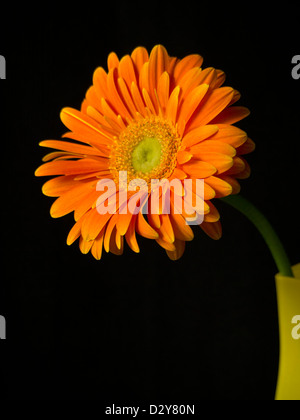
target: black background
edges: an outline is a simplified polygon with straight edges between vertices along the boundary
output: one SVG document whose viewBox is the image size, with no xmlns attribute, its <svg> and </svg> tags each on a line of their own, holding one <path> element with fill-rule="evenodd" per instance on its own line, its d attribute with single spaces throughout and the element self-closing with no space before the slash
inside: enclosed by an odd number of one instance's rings
<svg viewBox="0 0 300 420">
<path fill-rule="evenodd" d="M 7 320 L 7 339 L 0 342 L 4 350 L 5 386 L 8 399 L 70 400 L 95 399 L 103 404 L 194 403 L 203 400 L 273 400 L 275 391 L 279 353 L 277 311 L 274 275 L 277 270 L 269 251 L 255 228 L 241 215 L 222 202 L 216 204 L 222 215 L 223 238 L 217 242 L 210 239 L 198 228 L 182 259 L 173 263 L 154 241 L 140 239 L 141 254 L 135 254 L 127 247 L 122 257 L 106 254 L 100 262 L 80 253 L 77 243 L 70 247 L 66 246 L 66 237 L 73 224 L 72 215 L 56 220 L 50 219 L 49 210 L 53 199 L 42 196 L 41 189 L 44 179 L 36 179 L 33 174 L 46 150 L 38 147 L 39 140 L 59 137 L 66 130 L 58 117 L 63 106 L 79 108 L 97 66 L 106 67 L 106 56 L 114 50 L 120 58 L 141 44 L 150 50 L 157 43 L 164 44 L 170 55 L 181 57 L 191 53 L 200 53 L 204 58 L 204 67 L 212 66 L 224 70 L 227 75 L 226 83 L 243 93 L 239 104 L 250 108 L 251 116 L 238 124 L 257 143 L 257 150 L 248 159 L 252 168 L 251 178 L 242 182 L 242 193 L 265 213 L 281 238 L 293 264 L 299 263 L 298 233 L 300 80 L 291 78 L 292 57 L 300 53 L 300 46 L 295 9 L 253 10 L 241 2 L 238 9 L 211 3 L 194 7 L 184 4 L 154 2 L 137 5 L 123 2 L 112 6 L 101 3 L 74 5 L 78 12 L 77 16 L 59 9 L 38 11 L 20 10 L 2 15 L 8 24 L 1 31 L 1 51 L 7 62 L 7 80 L 0 80 L 3 134 L 1 151 L 2 223 L 2 257 L 5 275 L 2 279 L 0 312 Z"/>
</svg>

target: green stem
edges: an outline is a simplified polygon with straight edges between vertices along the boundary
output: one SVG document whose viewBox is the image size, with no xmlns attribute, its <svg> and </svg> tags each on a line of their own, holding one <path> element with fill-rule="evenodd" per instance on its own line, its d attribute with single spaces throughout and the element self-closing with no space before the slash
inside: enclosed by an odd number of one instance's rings
<svg viewBox="0 0 300 420">
<path fill-rule="evenodd" d="M 256 227 L 263 237 L 268 246 L 277 266 L 279 273 L 285 276 L 293 277 L 291 266 L 287 255 L 283 246 L 278 236 L 269 222 L 263 214 L 250 202 L 246 199 L 239 195 L 233 195 L 220 199 L 229 204 L 238 210 L 246 216 Z"/>
</svg>

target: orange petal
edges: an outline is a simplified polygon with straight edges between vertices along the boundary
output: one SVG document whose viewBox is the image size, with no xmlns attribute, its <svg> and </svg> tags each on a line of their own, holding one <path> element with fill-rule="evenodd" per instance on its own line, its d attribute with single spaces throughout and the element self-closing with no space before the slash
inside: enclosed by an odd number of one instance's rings
<svg viewBox="0 0 300 420">
<path fill-rule="evenodd" d="M 197 115 L 195 115 L 191 124 L 191 128 L 201 125 L 205 125 L 211 122 L 223 109 L 227 107 L 231 100 L 234 94 L 234 90 L 230 87 L 222 87 L 217 89 L 213 90 L 205 102 L 201 106 Z"/>
<path fill-rule="evenodd" d="M 61 111 L 60 116 L 62 121 L 67 128 L 76 133 L 82 134 L 82 135 L 87 137 L 86 143 L 90 135 L 92 137 L 93 141 L 97 140 L 101 144 L 113 144 L 113 139 L 103 131 L 99 125 L 93 119 L 79 111 L 72 108 L 65 108 Z"/>
<path fill-rule="evenodd" d="M 88 102 L 87 98 L 83 100 L 81 106 L 80 111 L 85 114 L 86 112 L 87 107 L 90 105 L 89 100 Z M 90 91 L 94 92 L 94 87 L 92 86 L 88 89 L 87 94 Z M 97 108 L 96 105 L 95 108 Z M 94 94 L 93 96 L 95 96 Z"/>
<path fill-rule="evenodd" d="M 138 73 L 140 73 L 141 70 L 145 62 L 147 62 L 149 59 L 149 55 L 147 50 L 143 47 L 138 47 L 132 52 L 131 57 Z"/>
<path fill-rule="evenodd" d="M 211 123 L 218 124 L 233 124 L 243 119 L 249 115 L 250 113 L 249 109 L 245 107 L 239 106 L 235 106 L 224 109 L 218 116 L 216 116 L 211 122 Z"/>
<path fill-rule="evenodd" d="M 50 213 L 53 218 L 58 218 L 63 216 L 75 210 L 77 206 L 85 197 L 90 191 L 89 186 L 83 184 L 79 184 L 79 185 L 66 192 L 62 195 L 52 204 L 51 208 Z"/>
<path fill-rule="evenodd" d="M 154 90 L 157 90 L 158 86 L 158 82 L 162 74 L 167 70 L 169 62 L 169 57 L 166 49 L 161 45 L 156 45 L 152 50 L 150 54 L 149 63 L 149 86 L 150 90 L 149 93 L 152 98 Z"/>
<path fill-rule="evenodd" d="M 160 236 L 156 241 L 159 245 L 167 251 L 173 251 L 173 253 L 176 249 L 174 243 L 172 243 L 164 241 Z"/>
<path fill-rule="evenodd" d="M 87 90 L 85 98 L 82 103 L 81 106 L 80 110 L 83 114 L 87 114 L 87 111 L 88 107 L 91 107 L 101 114 L 102 114 L 101 100 L 103 96 L 98 95 L 95 86 L 92 86 Z M 98 118 L 98 122 L 99 120 L 102 124 L 103 122 L 103 117 L 101 122 Z"/>
<path fill-rule="evenodd" d="M 136 231 L 142 236 L 149 239 L 156 239 L 160 236 L 158 234 L 146 221 L 143 214 L 140 212 L 139 212 L 137 217 L 136 224 Z"/>
<path fill-rule="evenodd" d="M 123 252 L 123 245 L 124 243 L 123 238 L 117 230 L 116 225 L 117 220 L 119 215 L 118 214 L 114 214 L 107 225 L 104 238 L 104 248 L 106 252 L 111 252 L 116 255 L 121 255 Z"/>
<path fill-rule="evenodd" d="M 139 253 L 140 251 L 137 241 L 136 236 L 135 229 L 137 217 L 137 215 L 134 215 L 131 220 L 130 224 L 125 236 L 126 241 L 129 246 L 134 252 Z"/>
<path fill-rule="evenodd" d="M 86 146 L 73 143 L 64 141 L 50 140 L 46 140 L 39 143 L 40 146 L 50 148 L 61 150 L 69 152 L 82 154 L 85 155 L 92 155 L 103 156 L 100 151 L 89 146 Z M 108 155 L 104 155 L 107 156 L 108 158 Z"/>
<path fill-rule="evenodd" d="M 81 233 L 83 238 L 88 241 L 96 239 L 99 234 L 103 228 L 105 226 L 106 226 L 110 219 L 111 219 L 112 215 L 108 213 L 104 215 L 98 213 L 96 208 L 94 208 L 87 213 L 82 224 L 82 226 Z"/>
<path fill-rule="evenodd" d="M 132 81 L 131 88 L 131 92 L 134 103 L 137 110 L 141 115 L 145 117 L 146 116 L 145 109 L 145 105 L 142 98 L 140 91 L 137 85 L 133 82 Z"/>
<path fill-rule="evenodd" d="M 116 68 L 113 69 L 108 72 L 107 83 L 110 103 L 112 104 L 117 115 L 121 115 L 123 117 L 131 119 L 131 116 L 127 108 L 123 102 L 122 99 L 119 94 L 117 87 L 118 72 Z"/>
<path fill-rule="evenodd" d="M 169 57 L 169 63 L 168 72 L 169 74 L 173 74 L 174 73 L 174 69 L 176 65 L 180 60 L 176 57 Z"/>
<path fill-rule="evenodd" d="M 50 197 L 57 197 L 61 196 L 61 195 L 77 185 L 78 185 L 78 182 L 74 180 L 74 176 L 61 176 L 49 180 L 43 185 L 42 190 L 43 194 Z"/>
<path fill-rule="evenodd" d="M 144 87 L 149 93 L 150 88 L 149 83 L 149 62 L 145 62 L 142 67 L 139 76 L 139 86 L 141 90 L 141 92 Z"/>
<path fill-rule="evenodd" d="M 121 78 L 123 78 L 126 83 L 129 90 L 132 82 L 137 83 L 136 74 L 134 66 L 132 59 L 128 54 L 121 59 L 119 66 L 119 74 Z"/>
<path fill-rule="evenodd" d="M 157 102 L 152 100 L 148 92 L 145 88 L 143 88 L 142 93 L 146 106 L 149 110 L 150 110 L 151 114 L 156 115 L 157 113 L 157 109 L 156 111 L 154 104 Z"/>
<path fill-rule="evenodd" d="M 215 190 L 209 185 L 205 182 L 207 178 L 204 181 L 204 197 L 203 195 L 204 200 L 210 200 L 214 198 L 215 198 L 216 194 Z"/>
<path fill-rule="evenodd" d="M 203 152 L 219 153 L 233 157 L 236 155 L 236 149 L 230 145 L 224 142 L 211 139 L 213 140 L 205 140 L 200 143 L 193 146 L 189 149 L 190 154 L 195 154 Z"/>
<path fill-rule="evenodd" d="M 102 97 L 107 98 L 108 98 L 107 79 L 107 74 L 103 68 L 102 67 L 98 67 L 94 72 L 93 77 L 93 85 L 95 89 L 95 93 L 96 93 L 98 99 L 101 100 Z"/>
<path fill-rule="evenodd" d="M 180 85 L 180 81 L 183 76 L 184 76 L 186 72 L 195 67 L 201 67 L 201 66 L 203 62 L 203 58 L 199 55 L 193 54 L 194 55 L 189 55 L 185 57 L 176 64 L 174 70 L 174 75 L 175 83 Z"/>
<path fill-rule="evenodd" d="M 254 142 L 249 138 L 247 138 L 246 142 L 244 144 L 237 148 L 237 153 L 238 155 L 242 155 L 250 153 L 254 151 L 256 146 Z"/>
<path fill-rule="evenodd" d="M 119 114 L 115 112 L 112 106 L 103 98 L 102 97 L 101 103 L 105 117 L 105 119 L 111 126 L 115 131 L 119 133 L 123 130 L 125 126 L 123 121 L 118 119 Z"/>
<path fill-rule="evenodd" d="M 245 166 L 244 170 L 235 175 L 237 179 L 245 179 L 249 177 L 251 173 L 251 169 L 247 161 L 242 158 L 241 158 L 243 161 Z"/>
<path fill-rule="evenodd" d="M 118 256 L 123 254 L 124 248 L 124 237 L 120 235 L 116 228 L 113 231 L 111 236 L 110 239 L 109 249 L 111 253 Z"/>
<path fill-rule="evenodd" d="M 111 52 L 108 57 L 107 61 L 108 69 L 110 70 L 119 66 L 119 60 L 117 54 L 113 52 Z"/>
<path fill-rule="evenodd" d="M 218 178 L 223 180 L 230 185 L 231 185 L 232 189 L 232 194 L 237 194 L 240 192 L 241 188 L 241 187 L 238 181 L 234 178 L 228 175 L 225 175 L 223 174 Z"/>
<path fill-rule="evenodd" d="M 92 246 L 94 241 L 85 241 L 81 236 L 79 242 L 79 247 L 80 251 L 84 254 L 88 254 Z"/>
<path fill-rule="evenodd" d="M 232 157 L 223 154 L 210 152 L 199 152 L 195 154 L 194 153 L 193 158 L 196 159 L 209 163 L 214 166 L 217 170 L 217 174 L 221 174 L 229 169 L 233 166 L 233 161 Z"/>
<path fill-rule="evenodd" d="M 131 220 L 133 216 L 130 212 L 127 212 L 127 214 L 119 214 L 118 217 L 116 225 L 117 229 L 121 236 L 124 236 L 126 233 L 129 227 Z"/>
<path fill-rule="evenodd" d="M 97 260 L 101 260 L 103 248 L 103 243 L 105 230 L 105 226 L 101 231 L 97 237 L 93 242 L 92 249 L 91 247 L 91 252 L 95 259 Z"/>
<path fill-rule="evenodd" d="M 82 216 L 88 212 L 95 204 L 96 203 L 99 196 L 99 191 L 96 191 L 96 187 L 95 189 L 91 189 L 93 190 L 87 194 L 76 207 L 74 213 L 74 217 L 75 221 L 79 220 Z"/>
<path fill-rule="evenodd" d="M 181 165 L 189 161 L 193 156 L 193 154 L 185 151 L 179 151 L 177 154 L 177 160 L 180 165 Z"/>
<path fill-rule="evenodd" d="M 101 106 L 101 113 L 95 106 L 89 105 L 88 105 L 86 109 L 85 114 L 92 118 L 95 122 L 97 122 L 102 125 L 102 124 L 107 125 L 107 121 L 105 119 L 104 115 L 102 115 L 103 110 Z M 100 101 L 99 99 L 99 105 L 101 105 L 102 97 Z M 98 107 L 100 108 L 100 106 Z"/>
<path fill-rule="evenodd" d="M 199 85 L 200 84 L 204 83 L 209 85 L 210 87 L 214 88 L 216 83 L 217 77 L 217 73 L 216 69 L 212 67 L 207 67 L 209 68 L 204 69 L 199 76 L 198 81 Z"/>
<path fill-rule="evenodd" d="M 191 228 L 186 222 L 184 218 L 181 214 L 175 214 L 173 211 L 170 216 L 170 218 L 172 225 L 175 237 L 177 239 L 185 241 L 189 241 L 193 240 L 194 236 L 194 234 Z"/>
<path fill-rule="evenodd" d="M 147 216 L 149 223 L 155 230 L 160 229 L 161 225 L 161 220 L 159 216 L 159 214 L 155 214 L 149 213 Z"/>
<path fill-rule="evenodd" d="M 187 72 L 185 74 L 180 82 L 180 85 L 182 89 L 182 100 L 184 100 L 186 96 L 191 91 L 195 88 L 200 85 L 199 81 L 201 80 L 202 76 L 202 69 L 198 67 L 196 67 L 191 69 Z"/>
<path fill-rule="evenodd" d="M 157 91 L 159 102 L 163 110 L 165 110 L 166 109 L 169 98 L 170 88 L 170 80 L 168 72 L 164 72 L 160 77 L 158 82 Z"/>
<path fill-rule="evenodd" d="M 170 176 L 170 180 L 176 178 L 174 179 L 178 179 L 183 180 L 187 178 L 187 174 L 182 170 L 178 168 L 175 168 L 173 173 L 171 177 Z"/>
<path fill-rule="evenodd" d="M 69 152 L 65 152 L 59 151 L 61 152 L 56 151 L 58 152 L 52 152 L 44 156 L 42 160 L 43 162 L 47 162 L 51 160 L 56 160 L 54 161 L 63 160 L 67 160 L 76 159 L 82 157 L 81 155 L 77 154 L 70 154 Z"/>
<path fill-rule="evenodd" d="M 216 74 L 217 76 L 216 81 L 214 85 L 214 88 L 218 88 L 219 87 L 223 84 L 226 78 L 226 76 L 224 72 L 222 70 L 216 69 Z"/>
<path fill-rule="evenodd" d="M 201 179 L 205 178 L 212 175 L 216 173 L 217 169 L 212 165 L 210 163 L 194 160 L 192 160 L 182 166 L 183 170 L 189 175 L 194 178 Z"/>
<path fill-rule="evenodd" d="M 76 161 L 58 161 L 48 162 L 42 165 L 36 170 L 35 175 L 38 176 L 66 175 L 76 175 L 86 173 L 96 172 L 102 170 L 108 170 L 108 164 L 107 159 L 97 160 L 84 158 Z"/>
<path fill-rule="evenodd" d="M 220 124 L 219 127 L 219 131 L 213 135 L 214 136 L 210 139 L 213 141 L 220 141 L 228 144 L 235 148 L 239 147 L 240 146 L 245 143 L 247 139 L 247 135 L 246 132 L 237 127 L 225 124 Z"/>
<path fill-rule="evenodd" d="M 81 228 L 83 220 L 83 218 L 82 218 L 76 222 L 70 231 L 67 238 L 67 245 L 70 245 L 78 239 L 81 234 Z"/>
<path fill-rule="evenodd" d="M 182 240 L 177 239 L 174 244 L 175 248 L 175 251 L 170 251 L 166 250 L 168 257 L 173 261 L 175 261 L 181 258 L 185 250 L 185 241 L 180 241 Z"/>
<path fill-rule="evenodd" d="M 162 214 L 161 216 L 160 214 L 161 225 L 159 230 L 159 234 L 161 238 L 164 241 L 169 243 L 173 243 L 175 241 L 175 237 L 172 225 L 168 214 Z"/>
<path fill-rule="evenodd" d="M 233 160 L 233 164 L 231 168 L 228 171 L 227 170 L 225 175 L 235 175 L 242 173 L 245 169 L 246 167 L 245 160 L 240 157 L 234 157 Z"/>
<path fill-rule="evenodd" d="M 117 231 L 116 230 L 117 215 L 115 213 L 110 219 L 107 225 L 104 238 L 104 248 L 107 253 L 110 251 L 112 243 L 111 238 L 111 236 L 113 241 L 115 239 L 115 232 L 114 234 L 112 233 Z"/>
<path fill-rule="evenodd" d="M 126 103 L 126 105 L 132 117 L 135 118 L 135 117 L 137 110 L 129 91 L 124 79 L 120 78 L 118 78 L 118 84 L 124 103 Z"/>
<path fill-rule="evenodd" d="M 110 148 L 112 143 L 106 140 L 101 139 L 101 143 L 99 140 L 99 136 L 95 133 L 95 134 L 90 133 L 89 135 L 82 133 L 74 132 L 69 132 L 63 133 L 62 138 L 69 138 L 73 140 L 88 144 L 100 151 L 106 151 Z M 112 129 L 112 128 L 107 125 L 105 126 L 101 125 L 101 131 L 106 133 L 107 136 L 112 139 L 113 138 L 119 135 L 120 130 L 119 127 L 117 131 Z M 104 118 L 106 124 L 108 123 L 107 122 Z"/>
<path fill-rule="evenodd" d="M 178 122 L 183 121 L 187 124 L 189 120 L 203 99 L 206 94 L 209 87 L 207 84 L 202 84 L 191 91 L 185 98 L 181 107 L 178 118 Z"/>
<path fill-rule="evenodd" d="M 215 240 L 217 240 L 221 238 L 222 234 L 222 227 L 220 221 L 213 223 L 205 222 L 205 221 L 200 224 L 201 229 L 210 237 Z"/>
<path fill-rule="evenodd" d="M 79 181 L 86 181 L 84 180 L 90 181 L 94 180 L 95 181 L 99 178 L 107 178 L 111 179 L 112 177 L 112 176 L 109 170 L 107 169 L 105 170 L 104 170 L 92 172 L 82 174 L 74 176 L 74 180 Z"/>
<path fill-rule="evenodd" d="M 206 126 L 201 126 L 194 129 L 188 132 L 184 136 L 182 141 L 182 145 L 187 148 L 199 143 L 217 133 L 219 129 L 217 125 L 204 125 Z"/>
<path fill-rule="evenodd" d="M 116 221 L 117 220 L 112 218 L 107 226 L 104 238 L 104 248 L 107 253 L 111 252 L 116 255 L 122 255 L 123 251 L 123 237 L 121 237 L 117 231 L 115 223 Z"/>
<path fill-rule="evenodd" d="M 240 92 L 235 89 L 234 88 L 234 93 L 232 98 L 228 106 L 229 107 L 236 102 L 241 98 L 241 96 Z"/>
<path fill-rule="evenodd" d="M 216 193 L 215 197 L 218 198 L 227 196 L 231 194 L 232 192 L 232 188 L 231 184 L 230 184 L 223 179 L 222 179 L 218 177 L 212 176 L 205 179 L 205 183 L 214 189 L 215 193 Z"/>
<path fill-rule="evenodd" d="M 175 126 L 177 119 L 178 101 L 179 91 L 180 93 L 180 88 L 178 85 L 173 91 L 171 94 L 169 99 L 168 102 L 166 110 L 166 116 Z"/>
<path fill-rule="evenodd" d="M 220 214 L 216 207 L 210 202 L 207 202 L 209 206 L 210 210 L 210 211 L 208 214 L 204 215 L 204 221 L 206 222 L 213 223 L 219 221 L 220 217 Z"/>
</svg>

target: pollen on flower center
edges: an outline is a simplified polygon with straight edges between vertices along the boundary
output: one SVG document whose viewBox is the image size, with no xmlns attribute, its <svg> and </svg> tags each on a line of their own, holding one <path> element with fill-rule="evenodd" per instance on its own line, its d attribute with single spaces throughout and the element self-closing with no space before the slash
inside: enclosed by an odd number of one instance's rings
<svg viewBox="0 0 300 420">
<path fill-rule="evenodd" d="M 137 172 L 148 173 L 158 165 L 159 165 L 161 158 L 161 145 L 158 139 L 154 137 L 150 138 L 147 137 L 142 140 L 138 144 L 133 151 L 132 156 L 132 161 L 133 167 Z"/>
<path fill-rule="evenodd" d="M 160 179 L 169 177 L 173 172 L 176 166 L 177 154 L 181 141 L 174 126 L 172 126 L 168 121 L 156 116 L 145 118 L 139 121 L 134 121 L 127 126 L 116 140 L 110 156 L 110 170 L 116 182 L 118 183 L 119 171 L 127 171 L 127 181 L 129 182 L 134 179 L 143 179 L 149 184 L 152 179 Z"/>
</svg>

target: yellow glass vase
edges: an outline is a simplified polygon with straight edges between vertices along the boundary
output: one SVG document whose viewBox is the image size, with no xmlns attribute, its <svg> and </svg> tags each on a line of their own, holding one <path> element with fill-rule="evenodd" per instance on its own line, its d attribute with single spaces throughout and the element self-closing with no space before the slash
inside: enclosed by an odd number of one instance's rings
<svg viewBox="0 0 300 420">
<path fill-rule="evenodd" d="M 275 400 L 300 400 L 300 264 L 296 264 L 293 268 L 294 277 L 290 277 L 279 274 L 275 276 L 277 294 L 280 341 L 280 353 L 278 379 Z"/>
<path fill-rule="evenodd" d="M 261 234 L 265 241 L 273 257 L 279 272 L 275 277 L 277 294 L 279 323 L 280 345 L 280 355 L 278 377 L 275 400 L 300 400 L 300 263 L 291 268 L 290 261 L 280 240 L 274 229 L 266 218 L 257 207 L 247 200 L 239 195 L 232 195 L 222 199 L 247 217 L 255 226 Z"/>
</svg>

